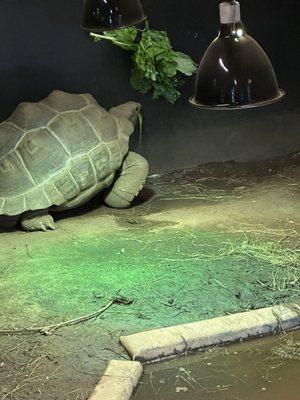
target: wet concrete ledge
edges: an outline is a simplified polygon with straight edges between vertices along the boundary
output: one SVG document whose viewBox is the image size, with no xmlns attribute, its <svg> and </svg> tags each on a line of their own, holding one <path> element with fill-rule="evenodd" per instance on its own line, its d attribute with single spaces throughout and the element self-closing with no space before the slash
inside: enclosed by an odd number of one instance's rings
<svg viewBox="0 0 300 400">
<path fill-rule="evenodd" d="M 299 302 L 260 309 L 197 322 L 148 331 L 121 337 L 121 342 L 124 347 L 132 359 L 141 362 L 151 362 L 160 360 L 185 353 L 189 351 L 205 348 L 210 346 L 224 344 L 275 333 L 289 331 L 300 327 L 300 300 Z"/>
<path fill-rule="evenodd" d="M 143 367 L 139 362 L 131 361 L 123 361 L 111 360 L 104 374 L 89 398 L 89 400 L 127 400 L 131 399 L 133 393 L 138 384 L 143 372 Z"/>
</svg>

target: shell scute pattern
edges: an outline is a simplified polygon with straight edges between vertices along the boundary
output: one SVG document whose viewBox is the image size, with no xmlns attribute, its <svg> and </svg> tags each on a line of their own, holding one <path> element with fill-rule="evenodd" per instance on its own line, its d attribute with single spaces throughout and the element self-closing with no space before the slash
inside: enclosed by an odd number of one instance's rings
<svg viewBox="0 0 300 400">
<path fill-rule="evenodd" d="M 65 148 L 51 133 L 47 128 L 42 128 L 33 132 L 28 132 L 18 147 L 18 151 L 24 163 L 25 168 L 30 172 L 35 185 L 40 185 L 57 173 L 64 167 L 69 156 Z"/>
<path fill-rule="evenodd" d="M 22 208 L 26 209 L 24 196 L 23 195 L 9 199 L 5 199 L 2 209 L 2 214 L 7 215 L 18 215 L 19 213 L 19 209 Z"/>
<path fill-rule="evenodd" d="M 56 112 L 45 107 L 39 103 L 21 103 L 16 109 L 9 119 L 8 117 L 7 122 L 16 126 L 24 131 L 34 130 L 46 125 L 49 121 L 57 115 Z"/>
<path fill-rule="evenodd" d="M 25 207 L 30 210 L 31 205 L 34 204 L 37 209 L 41 209 L 48 208 L 51 204 L 51 203 L 44 190 L 42 186 L 36 189 L 36 190 L 28 192 L 25 196 Z"/>
<path fill-rule="evenodd" d="M 43 209 L 52 206 L 60 206 L 73 199 L 83 191 L 94 186 L 114 173 L 121 166 L 123 158 L 128 150 L 127 140 L 120 144 L 118 137 L 119 126 L 117 117 L 108 112 L 98 104 L 90 94 L 78 95 L 69 94 L 59 91 L 55 91 L 39 103 L 21 103 L 8 120 L 0 124 L 0 215 L 15 216 L 29 210 Z"/>
<path fill-rule="evenodd" d="M 59 193 L 61 193 L 65 200 L 69 200 L 72 199 L 77 196 L 77 195 L 80 191 L 79 187 L 77 183 L 74 179 L 70 172 L 66 169 L 65 169 L 57 175 L 52 178 L 52 182 L 56 188 Z"/>
<path fill-rule="evenodd" d="M 53 91 L 48 97 L 40 103 L 44 105 L 55 112 L 59 113 L 64 112 L 70 111 L 79 110 L 87 106 L 93 102 L 89 99 L 88 95 L 75 95 L 67 93 L 57 90 Z"/>
<path fill-rule="evenodd" d="M 13 150 L 22 139 L 24 137 L 25 133 L 25 132 L 17 127 L 13 126 L 6 122 L 4 122 L 0 124 L 0 162 L 1 164 L 1 159 L 7 156 L 9 152 Z"/>
<path fill-rule="evenodd" d="M 55 120 L 51 123 L 49 127 L 51 131 L 53 137 L 57 137 L 56 141 L 59 141 L 72 157 L 78 155 L 87 153 L 90 149 L 98 145 L 100 142 L 99 138 L 89 122 L 79 113 L 73 112 L 68 112 L 70 113 L 59 114 Z"/>
<path fill-rule="evenodd" d="M 87 103 L 87 104 L 96 106 L 98 109 L 98 107 L 106 111 L 105 109 L 101 107 L 91 94 L 87 93 L 79 95 L 84 98 Z"/>
<path fill-rule="evenodd" d="M 110 154 L 108 150 L 107 145 L 103 144 L 102 144 L 90 152 L 90 157 L 96 172 L 98 180 L 102 180 L 105 177 L 111 172 L 110 165 Z"/>
<path fill-rule="evenodd" d="M 118 127 L 116 122 L 109 112 L 102 108 L 97 108 L 92 106 L 80 112 L 87 119 L 102 142 L 107 142 L 113 140 L 117 140 L 117 131 Z"/>
<path fill-rule="evenodd" d="M 87 156 L 83 156 L 83 157 L 76 159 L 72 160 L 70 165 L 69 170 L 74 179 L 77 183 L 81 191 L 83 191 L 96 184 L 97 180 L 97 176 L 95 174 L 93 166 L 89 157 Z"/>
<path fill-rule="evenodd" d="M 3 158 L 0 163 L 0 186 L 3 191 L 5 197 L 16 197 L 23 194 L 24 192 L 33 189 L 34 185 L 28 171 L 24 170 L 24 166 L 23 161 L 20 156 L 16 152 L 12 152 L 7 155 L 7 157 Z"/>
<path fill-rule="evenodd" d="M 107 143 L 107 147 L 109 154 L 110 164 L 110 170 L 113 171 L 117 170 L 120 166 L 122 162 L 123 156 L 121 151 L 120 146 L 118 141 L 112 141 Z"/>
<path fill-rule="evenodd" d="M 0 216 L 2 213 L 2 211 L 4 203 L 4 198 L 0 198 Z"/>
<path fill-rule="evenodd" d="M 59 205 L 63 204 L 66 200 L 63 194 L 59 192 L 55 185 L 50 181 L 48 182 L 46 182 L 43 186 L 47 198 L 51 199 L 52 204 L 55 205 Z"/>
</svg>

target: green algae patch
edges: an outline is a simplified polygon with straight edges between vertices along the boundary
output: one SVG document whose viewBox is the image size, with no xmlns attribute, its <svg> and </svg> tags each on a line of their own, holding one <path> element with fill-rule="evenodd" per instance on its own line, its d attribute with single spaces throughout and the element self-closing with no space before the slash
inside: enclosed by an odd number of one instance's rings
<svg viewBox="0 0 300 400">
<path fill-rule="evenodd" d="M 2 309 L 1 320 L 2 327 L 28 326 L 59 322 L 94 312 L 118 293 L 133 301 L 129 306 L 114 306 L 100 318 L 105 320 L 105 327 L 135 331 L 150 328 L 185 323 L 277 304 L 294 300 L 299 297 L 299 251 L 281 246 L 280 242 L 271 242 L 266 239 L 199 230 L 167 229 L 158 232 L 124 231 L 102 237 L 97 235 L 80 234 L 59 243 L 45 241 L 38 246 L 33 244 L 25 256 L 6 255 L 2 263 L 10 267 L 1 276 L 0 284 Z"/>
</svg>

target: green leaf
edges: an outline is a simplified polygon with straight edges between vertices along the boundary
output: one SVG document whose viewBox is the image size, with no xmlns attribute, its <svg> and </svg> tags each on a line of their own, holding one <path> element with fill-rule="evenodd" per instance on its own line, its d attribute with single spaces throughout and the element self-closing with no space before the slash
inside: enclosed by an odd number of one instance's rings
<svg viewBox="0 0 300 400">
<path fill-rule="evenodd" d="M 136 51 L 137 47 L 138 47 L 136 42 L 135 44 L 135 40 L 138 32 L 136 28 L 124 28 L 126 29 L 121 29 L 110 32 L 104 32 L 104 36 L 109 39 L 116 45 L 126 50 L 129 50 Z"/>
<path fill-rule="evenodd" d="M 173 104 L 179 99 L 180 95 L 180 93 L 172 83 L 164 81 L 165 82 L 160 82 L 154 83 L 154 87 L 153 98 L 156 99 L 163 97 L 168 101 Z"/>
<path fill-rule="evenodd" d="M 197 66 L 189 56 L 183 53 L 174 51 L 167 32 L 152 30 L 146 24 L 146 28 L 142 31 L 141 36 L 139 41 L 136 40 L 139 32 L 136 28 L 132 27 L 110 32 L 106 32 L 102 35 L 93 35 L 96 41 L 105 39 L 126 50 L 133 52 L 133 66 L 131 80 L 132 86 L 141 93 L 145 94 L 153 90 L 153 98 L 157 99 L 162 97 L 171 103 L 175 103 L 181 95 L 178 89 L 184 82 L 182 75 L 190 76 L 196 71 Z"/>
<path fill-rule="evenodd" d="M 132 69 L 131 83 L 133 87 L 133 88 L 140 92 L 144 94 L 148 93 L 152 88 L 152 84 L 151 80 L 147 79 L 141 70 L 140 70 L 136 67 Z"/>
<path fill-rule="evenodd" d="M 159 68 L 161 72 L 161 75 L 165 75 L 164 74 L 169 77 L 173 77 L 176 76 L 177 72 L 177 66 L 175 62 L 169 61 L 170 62 L 165 61 L 164 62 L 160 64 L 160 68 Z"/>
<path fill-rule="evenodd" d="M 185 75 L 189 76 L 193 75 L 196 71 L 197 70 L 197 66 L 196 64 L 190 57 L 183 53 L 179 52 L 177 52 L 176 55 L 177 55 L 176 59 L 177 67 L 177 71 L 178 71 Z"/>
</svg>

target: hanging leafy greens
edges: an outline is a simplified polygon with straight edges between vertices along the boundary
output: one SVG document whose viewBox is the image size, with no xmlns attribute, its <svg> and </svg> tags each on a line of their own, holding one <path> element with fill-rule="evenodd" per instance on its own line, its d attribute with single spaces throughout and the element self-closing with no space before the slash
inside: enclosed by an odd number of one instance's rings
<svg viewBox="0 0 300 400">
<path fill-rule="evenodd" d="M 153 98 L 156 99 L 163 97 L 171 103 L 175 103 L 180 96 L 179 88 L 184 82 L 183 75 L 190 76 L 195 73 L 197 67 L 193 60 L 187 55 L 183 53 L 174 51 L 167 32 L 151 30 L 148 26 L 142 31 L 134 27 L 122 29 L 111 32 L 106 32 L 102 35 L 91 34 L 97 42 L 106 39 L 125 50 L 133 52 L 133 64 L 131 80 L 132 86 L 138 91 L 144 94 L 153 91 Z"/>
</svg>

